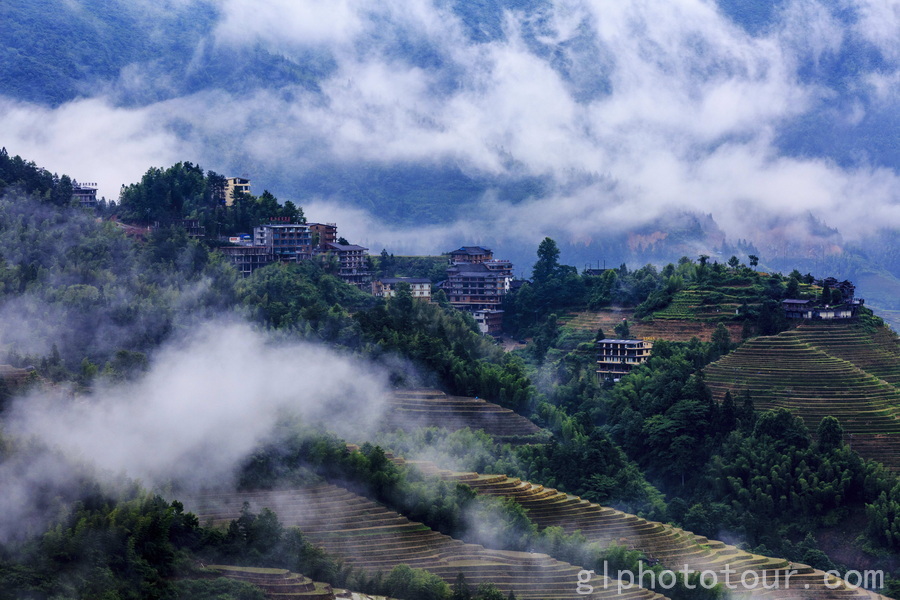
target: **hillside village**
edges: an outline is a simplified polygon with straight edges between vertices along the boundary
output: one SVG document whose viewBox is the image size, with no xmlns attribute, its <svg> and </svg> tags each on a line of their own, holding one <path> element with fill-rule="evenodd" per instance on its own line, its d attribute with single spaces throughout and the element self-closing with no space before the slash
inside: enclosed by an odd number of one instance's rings
<svg viewBox="0 0 900 600">
<path fill-rule="evenodd" d="M 309 222 L 296 204 L 249 192 L 250 179 L 218 177 L 187 163 L 149 171 L 142 183 L 126 186 L 116 206 L 90 200 L 90 184 L 72 185 L 0 153 L 0 202 L 0 281 L 4 302 L 30 336 L 6 343 L 0 374 L 0 416 L 32 407 L 33 398 L 56 397 L 69 430 L 68 405 L 87 412 L 121 393 L 99 422 L 123 412 L 139 428 L 147 413 L 129 416 L 128 398 L 136 388 L 154 413 L 167 413 L 171 400 L 188 408 L 210 385 L 217 396 L 193 416 L 250 405 L 262 412 L 271 399 L 254 391 L 301 380 L 276 410 L 284 414 L 345 359 L 354 378 L 366 382 L 369 370 L 383 375 L 384 398 L 320 390 L 309 403 L 326 411 L 325 421 L 282 419 L 233 466 L 235 483 L 209 482 L 200 490 L 181 481 L 91 502 L 92 475 L 61 489 L 52 480 L 29 492 L 38 506 L 72 506 L 35 544 L 0 543 L 0 592 L 50 600 L 42 590 L 112 588 L 123 598 L 356 598 L 463 600 L 612 598 L 671 599 L 771 598 L 770 582 L 795 577 L 801 587 L 773 597 L 883 599 L 900 591 L 900 462 L 900 339 L 870 309 L 849 280 L 760 270 L 755 255 L 721 262 L 683 257 L 673 264 L 578 270 L 563 263 L 554 240 L 541 241 L 529 279 L 514 280 L 512 264 L 484 246 L 464 245 L 436 257 L 393 257 L 386 249 L 377 255 L 340 237 L 337 223 Z M 33 448 L 0 428 L 0 469 L 16 484 Z M 219 401 L 230 392 L 214 387 L 237 355 L 241 398 Z M 111 576 L 80 580 L 58 544 Z M 236 336 L 214 337 L 224 315 L 253 323 Z M 350 418 L 364 414 L 367 433 L 325 434 Z M 202 443 L 213 450 L 235 436 L 224 430 Z M 146 397 L 145 381 L 165 390 L 167 398 Z M 654 582 L 627 582 L 642 570 L 654 573 Z M 189 370 L 187 392 L 178 387 L 180 368 Z M 158 371 L 167 351 L 183 354 Z M 739 592 L 724 584 L 731 576 L 742 580 Z M 122 423 L 91 435 L 114 435 Z M 212 318 L 214 329 L 195 329 Z"/>
</svg>

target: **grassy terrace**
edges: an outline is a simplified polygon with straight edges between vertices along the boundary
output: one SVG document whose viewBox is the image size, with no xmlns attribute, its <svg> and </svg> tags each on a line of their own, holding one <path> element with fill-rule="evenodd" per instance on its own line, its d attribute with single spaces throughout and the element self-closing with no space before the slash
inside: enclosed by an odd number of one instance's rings
<svg viewBox="0 0 900 600">
<path fill-rule="evenodd" d="M 659 559 L 661 563 L 674 570 L 680 570 L 686 565 L 696 571 L 709 570 L 720 573 L 720 581 L 724 581 L 726 565 L 731 570 L 730 581 L 738 583 L 742 573 L 751 571 L 759 576 L 761 582 L 764 573 L 771 585 L 777 573 L 784 581 L 784 572 L 790 568 L 799 572 L 791 577 L 791 590 L 766 590 L 761 587 L 746 591 L 733 592 L 730 598 L 787 598 L 798 599 L 862 598 L 877 599 L 885 597 L 862 590 L 853 590 L 841 585 L 832 590 L 825 588 L 825 573 L 797 563 L 791 564 L 784 560 L 751 554 L 728 545 L 664 524 L 650 521 L 613 509 L 594 504 L 580 498 L 538 485 L 500 475 L 480 475 L 472 473 L 458 473 L 440 469 L 431 463 L 413 463 L 425 473 L 447 480 L 463 482 L 481 494 L 513 498 L 526 509 L 530 518 L 541 527 L 560 526 L 567 532 L 581 531 L 589 541 L 607 545 L 616 544 L 643 551 L 648 557 Z"/>
<path fill-rule="evenodd" d="M 571 328 L 592 331 L 602 328 L 607 337 L 615 337 L 614 328 L 623 318 L 628 320 L 632 337 L 644 339 L 662 339 L 674 341 L 688 341 L 695 336 L 702 341 L 710 341 L 717 323 L 713 320 L 701 321 L 694 318 L 686 319 L 663 319 L 634 321 L 632 309 L 606 309 L 597 311 L 572 312 L 561 319 L 562 324 Z M 741 339 L 742 323 L 726 320 L 724 322 L 733 340 Z M 730 314 L 720 313 L 721 319 L 729 319 L 733 313 L 733 309 Z"/>
<path fill-rule="evenodd" d="M 900 375 L 900 357 L 895 340 L 887 329 L 872 336 L 856 324 L 834 323 L 810 323 L 776 336 L 755 338 L 706 369 L 706 381 L 719 400 L 728 389 L 736 396 L 749 389 L 758 409 L 785 407 L 793 411 L 814 431 L 822 417 L 830 415 L 838 418 L 848 435 L 847 439 L 862 456 L 882 462 L 891 469 L 900 469 Z"/>
<path fill-rule="evenodd" d="M 744 299 L 752 303 L 752 299 L 726 293 L 721 293 L 714 303 L 709 301 L 710 295 L 708 290 L 685 289 L 676 293 L 671 303 L 663 309 L 652 314 L 654 319 L 698 320 L 722 320 L 734 315 L 736 309 L 740 307 Z"/>
<path fill-rule="evenodd" d="M 496 584 L 505 594 L 513 590 L 518 598 L 554 600 L 583 598 L 575 592 L 579 567 L 539 554 L 493 550 L 465 543 L 434 531 L 419 523 L 412 522 L 374 502 L 333 485 L 318 485 L 297 490 L 248 492 L 199 496 L 185 502 L 186 506 L 198 515 L 201 521 L 223 526 L 239 516 L 243 503 L 248 502 L 255 513 L 267 507 L 276 512 L 285 526 L 297 526 L 316 544 L 356 568 L 372 571 L 388 571 L 400 564 L 424 569 L 436 574 L 452 584 L 460 572 L 472 586 L 485 581 Z M 664 597 L 639 587 L 618 596 L 615 583 L 611 583 L 608 590 L 598 589 L 589 598 L 605 599 L 664 600 Z M 602 586 L 602 578 L 596 577 L 593 584 Z"/>
<path fill-rule="evenodd" d="M 383 425 L 386 430 L 426 427 L 441 427 L 451 430 L 467 428 L 482 430 L 501 442 L 531 442 L 540 441 L 542 437 L 542 430 L 529 420 L 507 408 L 479 399 L 465 397 L 449 396 L 440 391 L 429 389 L 397 390 L 390 404 L 390 410 Z"/>
</svg>

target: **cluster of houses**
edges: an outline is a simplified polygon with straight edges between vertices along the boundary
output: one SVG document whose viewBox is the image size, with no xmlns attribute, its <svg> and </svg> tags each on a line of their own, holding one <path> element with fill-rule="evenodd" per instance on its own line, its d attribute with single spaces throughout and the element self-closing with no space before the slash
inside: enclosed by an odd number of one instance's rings
<svg viewBox="0 0 900 600">
<path fill-rule="evenodd" d="M 513 279 L 513 264 L 508 260 L 494 258 L 491 250 L 480 246 L 464 246 L 449 253 L 449 265 L 447 269 L 447 279 L 432 286 L 444 291 L 450 304 L 456 308 L 472 314 L 482 334 L 496 336 L 502 333 L 503 311 L 501 307 L 504 296 L 510 291 Z M 377 297 L 393 297 L 398 285 L 404 283 L 409 284 L 413 298 L 431 301 L 432 281 L 426 278 L 392 277 L 372 280 L 372 293 Z"/>
<path fill-rule="evenodd" d="M 333 223 L 301 223 L 276 220 L 264 225 L 255 227 L 252 235 L 246 234 L 227 238 L 231 245 L 221 247 L 220 251 L 226 256 L 240 273 L 245 276 L 262 267 L 275 262 L 299 262 L 323 255 L 336 257 L 338 264 L 338 275 L 344 282 L 366 290 L 371 282 L 371 271 L 368 267 L 368 248 L 357 245 L 338 243 L 337 225 Z"/>
<path fill-rule="evenodd" d="M 404 277 L 374 278 L 369 261 L 368 248 L 358 245 L 338 243 L 336 223 L 301 223 L 282 220 L 274 220 L 269 223 L 255 227 L 253 233 L 229 237 L 227 246 L 222 246 L 220 250 L 242 275 L 246 276 L 259 268 L 275 262 L 298 262 L 321 256 L 334 256 L 338 264 L 338 277 L 346 283 L 370 292 L 377 297 L 388 298 L 393 296 L 401 283 L 408 284 L 415 299 L 431 302 L 432 288 L 443 289 L 451 305 L 472 314 L 481 332 L 486 335 L 499 335 L 502 330 L 503 311 L 501 307 L 504 296 L 510 291 L 513 278 L 513 265 L 509 260 L 495 259 L 491 250 L 480 246 L 464 246 L 449 253 L 449 263 L 446 280 L 433 286 L 430 279 Z M 227 178 L 226 198 L 233 197 L 233 191 L 249 192 L 249 180 L 242 178 Z M 186 221 L 183 225 L 190 233 L 193 224 Z"/>
<path fill-rule="evenodd" d="M 384 298 L 393 296 L 400 283 L 408 284 L 415 299 L 431 302 L 432 288 L 444 290 L 452 306 L 472 314 L 481 332 L 486 335 L 501 335 L 503 312 L 501 307 L 504 296 L 510 291 L 513 281 L 512 264 L 509 260 L 495 259 L 491 250 L 480 246 L 464 246 L 449 253 L 447 280 L 434 285 L 430 279 L 404 277 L 374 278 L 367 247 L 345 243 L 338 236 L 336 223 L 295 222 L 287 218 L 277 218 L 254 228 L 252 232 L 223 238 L 219 250 L 244 277 L 257 269 L 276 262 L 291 263 L 320 258 L 333 258 L 337 264 L 337 276 L 346 283 Z M 250 194 L 251 180 L 245 177 L 228 177 L 219 196 L 223 205 L 231 206 L 237 194 Z M 75 197 L 83 207 L 97 207 L 97 184 L 74 182 Z M 174 223 L 183 227 L 190 237 L 199 238 L 206 237 L 199 219 L 180 219 Z M 119 224 L 136 235 L 143 235 L 145 230 L 137 227 Z"/>
<path fill-rule="evenodd" d="M 855 297 L 855 286 L 849 281 L 845 280 L 840 282 L 834 277 L 830 277 L 821 280 L 817 280 L 813 283 L 822 289 L 822 293 L 818 299 L 786 299 L 781 302 L 787 318 L 792 319 L 824 320 L 851 319 L 858 315 L 860 307 L 864 305 L 864 299 Z"/>
<path fill-rule="evenodd" d="M 432 287 L 444 290 L 451 305 L 458 309 L 471 313 L 483 334 L 498 335 L 502 332 L 503 311 L 501 307 L 504 296 L 510 291 L 513 278 L 513 265 L 509 260 L 495 259 L 491 250 L 480 246 L 465 246 L 450 252 L 446 280 L 433 286 L 430 279 L 406 277 L 373 278 L 368 259 L 368 247 L 337 243 L 337 226 L 333 223 L 312 223 L 275 222 L 254 228 L 253 236 L 245 235 L 229 238 L 230 245 L 219 249 L 244 276 L 248 275 L 258 268 L 276 262 L 298 262 L 322 255 L 336 256 L 339 265 L 338 276 L 346 283 L 371 292 L 376 297 L 389 298 L 394 296 L 400 283 L 408 284 L 414 299 L 430 302 L 432 297 Z"/>
</svg>

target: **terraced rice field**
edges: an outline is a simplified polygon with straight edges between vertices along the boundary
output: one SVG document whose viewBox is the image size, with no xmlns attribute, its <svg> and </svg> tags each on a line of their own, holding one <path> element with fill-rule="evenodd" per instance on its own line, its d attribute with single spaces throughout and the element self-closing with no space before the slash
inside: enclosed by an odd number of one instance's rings
<svg viewBox="0 0 900 600">
<path fill-rule="evenodd" d="M 638 587 L 617 595 L 617 585 L 611 582 L 608 589 L 602 589 L 602 577 L 594 577 L 595 593 L 589 596 L 576 594 L 578 567 L 541 554 L 492 550 L 460 541 L 432 530 L 420 523 L 413 522 L 372 501 L 329 483 L 295 490 L 247 492 L 199 496 L 185 501 L 185 505 L 205 523 L 223 526 L 239 516 L 244 501 L 257 513 L 266 507 L 275 511 L 284 526 L 298 526 L 309 540 L 353 567 L 372 572 L 389 571 L 397 565 L 404 564 L 432 572 L 452 584 L 461 572 L 472 587 L 482 582 L 493 583 L 506 594 L 512 590 L 517 598 L 552 600 L 583 598 L 641 600 L 664 600 L 665 597 Z"/>
<path fill-rule="evenodd" d="M 217 565 L 210 565 L 208 568 L 218 571 L 222 576 L 252 584 L 263 590 L 267 597 L 274 600 L 294 598 L 305 600 L 334 600 L 338 597 L 350 598 L 336 594 L 329 584 L 315 582 L 305 576 L 293 573 L 283 569 L 272 569 Z"/>
<path fill-rule="evenodd" d="M 383 429 L 392 430 L 398 429 L 407 430 L 424 427 L 442 427 L 453 431 L 465 428 L 482 430 L 500 442 L 519 443 L 537 442 L 542 439 L 542 430 L 529 420 L 507 408 L 476 398 L 449 396 L 442 392 L 431 389 L 412 389 L 410 390 L 397 390 L 390 402 L 390 410 L 383 425 Z"/>
<path fill-rule="evenodd" d="M 409 461 L 425 473 L 447 480 L 465 483 L 481 494 L 512 498 L 526 509 L 529 517 L 540 527 L 559 526 L 569 533 L 580 530 L 588 540 L 605 545 L 616 544 L 639 550 L 673 570 L 680 570 L 686 566 L 695 571 L 709 570 L 717 573 L 721 582 L 726 580 L 726 568 L 730 569 L 728 577 L 739 588 L 730 598 L 761 598 L 804 599 L 858 598 L 881 599 L 885 597 L 863 590 L 853 590 L 835 578 L 830 578 L 820 571 L 796 563 L 790 564 L 785 560 L 751 554 L 728 545 L 664 524 L 650 521 L 613 509 L 604 507 L 549 488 L 501 475 L 482 475 L 475 473 L 459 473 L 440 469 L 431 463 Z M 771 585 L 776 581 L 784 582 L 787 570 L 797 570 L 790 578 L 790 589 L 767 590 L 761 585 L 764 581 Z M 740 581 L 753 582 L 756 576 L 759 585 L 746 591 Z M 836 589 L 827 589 L 826 581 Z"/>
<path fill-rule="evenodd" d="M 754 338 L 734 352 L 706 368 L 706 381 L 719 401 L 728 389 L 736 396 L 749 389 L 758 409 L 788 408 L 803 419 L 807 426 L 814 432 L 823 417 L 830 415 L 839 419 L 847 435 L 845 439 L 864 457 L 883 462 L 889 469 L 900 470 L 900 359 L 888 331 L 873 338 L 854 324 L 812 323 L 775 336 Z"/>
<path fill-rule="evenodd" d="M 572 313 L 562 319 L 561 323 L 571 328 L 592 331 L 602 328 L 607 337 L 615 337 L 614 328 L 625 318 L 628 322 L 631 336 L 640 339 L 660 339 L 672 341 L 688 341 L 695 336 L 702 341 L 710 341 L 717 323 L 713 321 L 702 321 L 694 319 L 664 319 L 641 321 L 634 321 L 632 309 L 606 309 L 598 311 L 587 311 Z M 743 325 L 739 323 L 723 321 L 733 340 L 741 340 Z M 718 315 L 723 319 L 728 318 L 732 313 Z"/>
<path fill-rule="evenodd" d="M 794 337 L 833 356 L 850 362 L 869 373 L 894 385 L 900 385 L 900 345 L 895 335 L 885 328 L 879 328 L 874 336 L 868 333 L 862 327 L 852 324 L 823 322 L 806 322 L 794 330 L 784 333 L 785 336 Z"/>
</svg>

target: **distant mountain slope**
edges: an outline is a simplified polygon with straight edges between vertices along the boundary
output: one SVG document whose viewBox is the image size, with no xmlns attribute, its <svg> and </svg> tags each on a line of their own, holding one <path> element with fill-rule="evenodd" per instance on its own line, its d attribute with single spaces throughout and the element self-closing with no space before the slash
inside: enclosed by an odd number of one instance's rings
<svg viewBox="0 0 900 600">
<path fill-rule="evenodd" d="M 720 401 L 727 389 L 736 396 L 749 389 L 757 409 L 788 408 L 804 419 L 808 428 L 814 432 L 823 416 L 833 416 L 839 419 L 846 433 L 845 439 L 864 457 L 880 461 L 893 470 L 900 470 L 900 356 L 896 336 L 883 326 L 870 331 L 859 323 L 812 322 L 775 336 L 753 338 L 735 351 L 705 369 L 706 382 Z"/>
<path fill-rule="evenodd" d="M 77 98 L 108 94 L 123 105 L 141 105 L 207 90 L 249 91 L 257 88 L 274 89 L 289 84 L 316 90 L 317 80 L 333 70 L 334 64 L 328 55 L 310 51 L 289 59 L 260 47 L 235 49 L 213 43 L 211 36 L 220 15 L 215 4 L 204 2 L 169 3 L 159 7 L 143 2 L 126 3 L 113 0 L 86 0 L 67 2 L 60 0 L 36 0 L 27 2 L 15 0 L 0 5 L 0 92 L 11 98 L 55 106 Z"/>
</svg>

